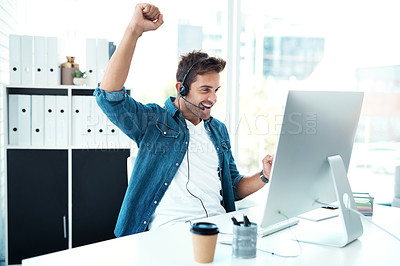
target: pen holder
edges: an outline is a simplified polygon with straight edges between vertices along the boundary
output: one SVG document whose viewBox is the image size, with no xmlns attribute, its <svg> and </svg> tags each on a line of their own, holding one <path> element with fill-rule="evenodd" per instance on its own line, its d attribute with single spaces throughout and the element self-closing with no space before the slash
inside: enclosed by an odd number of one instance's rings
<svg viewBox="0 0 400 266">
<path fill-rule="evenodd" d="M 247 259 L 256 257 L 257 245 L 257 223 L 251 223 L 246 227 L 243 222 L 239 222 L 238 225 L 233 225 L 232 253 L 233 257 Z"/>
</svg>

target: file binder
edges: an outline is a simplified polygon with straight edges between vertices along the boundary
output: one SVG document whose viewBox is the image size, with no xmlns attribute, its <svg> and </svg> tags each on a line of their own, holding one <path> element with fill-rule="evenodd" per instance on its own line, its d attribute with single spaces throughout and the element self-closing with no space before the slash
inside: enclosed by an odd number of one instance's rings
<svg viewBox="0 0 400 266">
<path fill-rule="evenodd" d="M 97 49 L 96 45 L 97 47 L 96 39 L 88 39 L 90 38 L 86 39 L 86 74 L 87 76 L 86 80 L 86 84 L 89 86 L 97 86 L 97 79 L 96 75 L 97 69 L 96 65 Z"/>
<path fill-rule="evenodd" d="M 24 95 L 10 94 L 9 97 L 9 133 L 9 145 L 16 145 L 31 146 L 31 95 Z"/>
<path fill-rule="evenodd" d="M 41 36 L 34 36 L 34 44 L 33 42 L 34 50 L 34 83 L 37 85 L 46 85 L 47 83 L 47 72 L 46 70 L 47 66 L 47 61 L 46 42 L 46 38 Z"/>
<path fill-rule="evenodd" d="M 47 66 L 46 71 L 47 81 L 47 85 L 60 85 L 61 83 L 61 74 L 60 65 L 58 61 L 59 47 L 59 40 L 55 37 L 47 37 L 46 39 L 47 53 Z"/>
<path fill-rule="evenodd" d="M 107 148 L 107 121 L 108 119 L 98 105 L 97 105 L 95 97 L 89 97 L 91 102 L 92 110 L 91 108 L 92 116 L 91 125 L 94 125 L 95 129 L 95 140 L 94 142 L 96 147 L 104 149 L 105 148 Z"/>
<path fill-rule="evenodd" d="M 44 144 L 44 96 L 42 95 L 32 95 L 32 128 L 31 132 L 32 142 L 32 146 L 43 146 Z"/>
<path fill-rule="evenodd" d="M 93 105 L 91 104 L 91 100 L 93 97 L 89 96 L 77 95 L 73 95 L 72 98 L 72 143 L 74 146 L 89 147 L 94 147 L 96 142 L 95 137 L 95 128 L 98 118 L 92 113 Z"/>
<path fill-rule="evenodd" d="M 72 97 L 72 108 L 71 113 L 72 119 L 71 123 L 72 145 L 75 146 L 79 146 L 83 144 L 82 138 L 83 138 L 82 134 L 84 129 L 83 128 L 83 116 L 84 116 L 82 107 L 84 103 L 84 101 L 83 97 L 86 97 L 84 96 L 75 95 L 73 96 Z"/>
<path fill-rule="evenodd" d="M 10 35 L 9 38 L 9 64 L 10 70 L 9 68 L 10 78 L 10 84 L 16 85 L 21 84 L 21 37 L 18 35 Z"/>
<path fill-rule="evenodd" d="M 106 67 L 107 67 L 109 55 L 108 48 L 108 43 L 107 39 L 98 39 L 97 42 L 97 54 L 96 63 L 97 71 L 96 77 L 99 83 L 102 79 L 105 72 Z"/>
<path fill-rule="evenodd" d="M 18 119 L 20 131 L 19 132 L 19 145 L 23 145 L 30 146 L 31 144 L 31 95 L 19 95 L 19 101 L 18 99 L 19 104 L 19 108 L 18 113 L 19 111 Z"/>
<path fill-rule="evenodd" d="M 95 111 L 95 107 L 93 103 L 93 98 L 95 97 L 89 96 L 84 96 L 83 101 L 84 101 L 83 114 L 84 115 L 83 120 L 83 142 L 84 146 L 93 147 L 95 147 L 96 143 L 96 126 L 99 122 L 99 118 Z"/>
<path fill-rule="evenodd" d="M 44 108 L 45 106 L 44 115 L 44 125 L 45 131 L 44 129 L 45 146 L 55 146 L 56 144 L 56 100 L 55 95 L 45 95 L 44 98 Z"/>
<path fill-rule="evenodd" d="M 21 83 L 25 85 L 33 85 L 34 70 L 33 61 L 33 37 L 24 35 L 22 36 L 21 37 L 21 65 L 22 69 L 21 76 Z"/>
<path fill-rule="evenodd" d="M 18 111 L 19 107 L 18 100 L 18 95 L 9 94 L 8 99 L 8 143 L 11 145 L 18 145 L 19 133 L 20 130 L 18 122 Z"/>
<path fill-rule="evenodd" d="M 116 44 L 115 46 L 114 42 L 109 42 L 109 54 L 108 59 L 110 60 L 116 49 Z"/>
<path fill-rule="evenodd" d="M 55 96 L 56 100 L 56 134 L 55 132 L 56 138 L 56 145 L 59 146 L 67 146 L 68 144 L 68 96 L 59 95 Z"/>
</svg>

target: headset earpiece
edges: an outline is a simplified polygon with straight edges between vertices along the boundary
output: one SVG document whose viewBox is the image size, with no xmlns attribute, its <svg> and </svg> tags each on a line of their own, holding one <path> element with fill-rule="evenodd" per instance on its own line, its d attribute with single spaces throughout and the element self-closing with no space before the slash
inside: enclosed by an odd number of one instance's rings
<svg viewBox="0 0 400 266">
<path fill-rule="evenodd" d="M 180 96 L 184 97 L 185 96 L 188 94 L 188 90 L 186 88 L 183 84 L 183 81 L 179 90 L 179 92 Z"/>
</svg>

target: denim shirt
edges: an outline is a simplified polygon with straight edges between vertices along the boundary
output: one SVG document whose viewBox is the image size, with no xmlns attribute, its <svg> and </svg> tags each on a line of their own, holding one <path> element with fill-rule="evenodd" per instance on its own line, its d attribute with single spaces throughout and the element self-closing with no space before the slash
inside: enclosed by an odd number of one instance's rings
<svg viewBox="0 0 400 266">
<path fill-rule="evenodd" d="M 118 237 L 138 233 L 145 231 L 154 212 L 175 175 L 186 153 L 190 137 L 184 118 L 179 110 L 172 102 L 176 99 L 172 96 L 166 100 L 164 107 L 154 104 L 143 104 L 136 101 L 126 93 L 125 88 L 117 92 L 108 92 L 96 87 L 94 93 L 98 104 L 108 118 L 136 143 L 139 148 L 129 184 L 122 204 L 114 233 Z M 239 174 L 231 152 L 229 136 L 225 125 L 211 116 L 208 120 L 204 121 L 204 125 L 217 152 L 219 161 L 219 167 L 218 171 L 221 182 L 222 205 L 227 212 L 235 210 L 235 200 L 239 199 L 237 195 L 237 188 L 239 181 L 243 176 Z"/>
</svg>

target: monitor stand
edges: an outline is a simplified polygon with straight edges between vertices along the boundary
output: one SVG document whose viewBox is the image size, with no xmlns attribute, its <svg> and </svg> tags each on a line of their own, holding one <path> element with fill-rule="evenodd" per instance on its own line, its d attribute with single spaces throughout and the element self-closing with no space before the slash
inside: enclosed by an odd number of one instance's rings
<svg viewBox="0 0 400 266">
<path fill-rule="evenodd" d="M 347 208 L 357 210 L 356 206 L 347 176 L 343 161 L 340 155 L 327 157 L 329 162 L 337 199 L 339 206 L 339 218 L 342 224 L 342 232 L 338 232 L 327 229 L 323 231 L 313 230 L 305 232 L 304 231 L 297 235 L 297 239 L 302 242 L 339 247 L 343 247 L 355 240 L 363 234 L 363 229 L 360 217 L 355 213 Z"/>
</svg>

